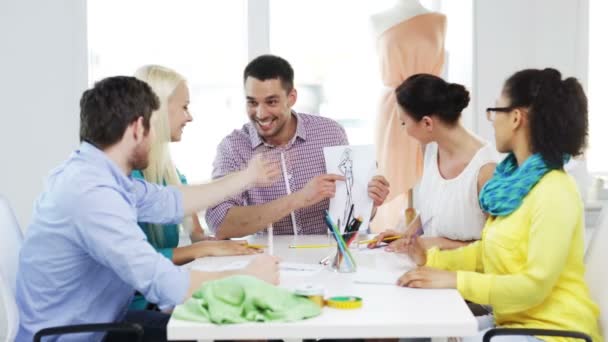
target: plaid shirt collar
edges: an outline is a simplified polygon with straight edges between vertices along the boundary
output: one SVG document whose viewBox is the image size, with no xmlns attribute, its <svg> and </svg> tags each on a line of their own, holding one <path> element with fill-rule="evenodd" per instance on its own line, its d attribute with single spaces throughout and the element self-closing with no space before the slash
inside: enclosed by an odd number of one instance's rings
<svg viewBox="0 0 608 342">
<path fill-rule="evenodd" d="M 295 134 L 293 138 L 287 145 L 288 146 L 292 145 L 298 137 L 304 141 L 306 140 L 306 129 L 305 124 L 300 116 L 294 111 L 290 112 L 296 120 L 296 130 Z M 275 147 L 271 145 L 264 142 L 257 132 L 253 123 L 249 123 L 250 128 L 249 133 L 252 150 L 263 144 L 270 147 Z"/>
</svg>

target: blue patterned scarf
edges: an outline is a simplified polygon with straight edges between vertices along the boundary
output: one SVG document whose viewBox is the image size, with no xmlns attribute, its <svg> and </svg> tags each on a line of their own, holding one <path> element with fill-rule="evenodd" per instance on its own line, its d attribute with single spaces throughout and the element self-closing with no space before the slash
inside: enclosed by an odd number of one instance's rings
<svg viewBox="0 0 608 342">
<path fill-rule="evenodd" d="M 524 198 L 545 174 L 551 170 L 540 154 L 532 154 L 519 168 L 514 154 L 510 153 L 502 162 L 498 164 L 492 178 L 485 184 L 480 193 L 479 200 L 480 206 L 483 211 L 494 216 L 507 216 L 516 210 L 521 204 Z M 565 160 L 570 159 L 566 156 Z"/>
</svg>

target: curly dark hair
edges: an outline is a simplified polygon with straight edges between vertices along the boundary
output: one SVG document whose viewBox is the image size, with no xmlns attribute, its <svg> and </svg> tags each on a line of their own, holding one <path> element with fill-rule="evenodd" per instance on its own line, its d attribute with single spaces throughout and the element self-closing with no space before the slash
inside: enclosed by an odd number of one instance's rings
<svg viewBox="0 0 608 342">
<path fill-rule="evenodd" d="M 563 80 L 560 71 L 551 68 L 541 69 L 525 69 L 514 74 L 504 83 L 503 94 L 510 102 L 510 107 L 528 107 L 532 152 L 541 154 L 546 163 L 553 168 L 559 169 L 563 168 L 565 155 L 576 156 L 581 154 L 586 146 L 588 133 L 588 107 L 587 98 L 581 85 L 577 79 L 572 77 Z"/>
<path fill-rule="evenodd" d="M 142 116 L 146 135 L 150 127 L 150 119 L 153 112 L 159 108 L 160 104 L 159 99 L 148 84 L 133 77 L 123 76 L 116 76 L 103 79 L 95 83 L 94 87 L 85 91 L 80 99 L 80 141 L 86 141 L 101 149 L 104 149 L 120 141 L 128 126 Z"/>
<path fill-rule="evenodd" d="M 441 121 L 451 125 L 455 124 L 461 116 L 462 111 L 468 106 L 470 100 L 469 93 L 464 86 L 454 83 L 449 83 L 439 77 L 428 74 L 415 74 L 406 79 L 395 91 L 398 104 L 405 110 L 407 114 L 415 120 L 420 121 L 425 116 L 434 115 L 438 116 Z"/>
<path fill-rule="evenodd" d="M 283 88 L 286 92 L 290 92 L 294 86 L 294 71 L 289 62 L 279 56 L 271 55 L 261 55 L 252 60 L 246 67 L 243 74 L 243 82 L 245 82 L 249 76 L 264 82 L 269 79 L 279 79 Z"/>
</svg>

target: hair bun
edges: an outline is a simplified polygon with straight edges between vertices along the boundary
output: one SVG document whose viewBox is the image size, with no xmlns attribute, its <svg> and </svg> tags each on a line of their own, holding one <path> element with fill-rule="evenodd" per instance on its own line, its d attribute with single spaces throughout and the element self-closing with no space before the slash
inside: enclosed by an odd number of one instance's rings
<svg viewBox="0 0 608 342">
<path fill-rule="evenodd" d="M 562 77 L 561 73 L 557 70 L 553 68 L 546 68 L 542 70 L 542 77 L 547 80 L 554 81 L 561 81 Z"/>
<path fill-rule="evenodd" d="M 463 85 L 453 83 L 449 83 L 447 90 L 447 104 L 446 108 L 449 108 L 449 111 L 460 114 L 468 105 L 470 101 L 469 93 Z"/>
<path fill-rule="evenodd" d="M 437 76 L 429 74 L 417 74 L 411 76 L 402 83 L 395 91 L 398 104 L 406 111 L 406 113 L 417 121 L 420 121 L 424 116 L 435 115 L 446 124 L 453 124 L 457 123 L 461 115 L 462 111 L 469 104 L 469 92 L 461 85 L 448 83 L 444 80 Z"/>
</svg>

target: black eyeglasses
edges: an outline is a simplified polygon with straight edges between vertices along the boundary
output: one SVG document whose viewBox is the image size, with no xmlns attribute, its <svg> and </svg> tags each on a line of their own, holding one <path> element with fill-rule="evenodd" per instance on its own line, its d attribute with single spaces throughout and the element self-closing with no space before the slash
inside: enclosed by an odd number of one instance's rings
<svg viewBox="0 0 608 342">
<path fill-rule="evenodd" d="M 490 107 L 486 108 L 486 111 L 487 119 L 492 122 L 494 121 L 496 117 L 496 113 L 502 112 L 503 113 L 507 113 L 512 111 L 512 110 L 516 108 L 514 107 L 508 106 L 510 107 Z"/>
</svg>

